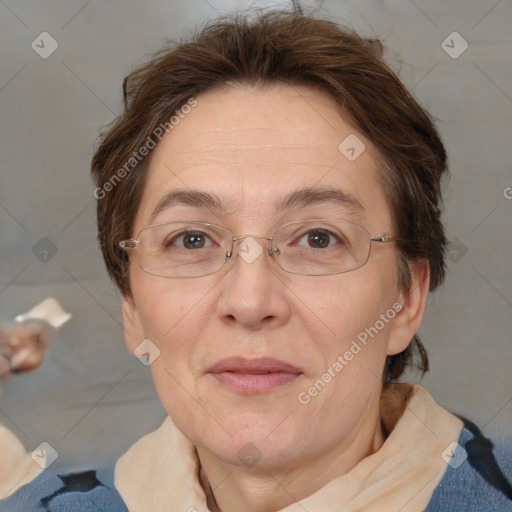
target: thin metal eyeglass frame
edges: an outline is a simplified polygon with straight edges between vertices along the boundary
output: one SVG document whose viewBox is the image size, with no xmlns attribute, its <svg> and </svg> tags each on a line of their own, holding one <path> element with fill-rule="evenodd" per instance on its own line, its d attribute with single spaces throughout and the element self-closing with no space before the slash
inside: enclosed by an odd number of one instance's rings
<svg viewBox="0 0 512 512">
<path fill-rule="evenodd" d="M 219 229 L 230 235 L 231 239 L 231 246 L 230 250 L 226 252 L 223 262 L 219 269 L 209 273 L 198 276 L 166 276 L 148 271 L 142 264 L 137 254 L 137 262 L 144 272 L 159 277 L 171 279 L 192 279 L 200 277 L 205 277 L 220 272 L 226 263 L 232 256 L 235 242 L 247 238 L 264 239 L 270 241 L 271 247 L 265 251 L 276 263 L 282 270 L 293 275 L 299 275 L 311 277 L 321 277 L 346 273 L 354 271 L 363 267 L 368 263 L 371 252 L 371 242 L 385 243 L 398 241 L 398 238 L 389 237 L 385 234 L 378 236 L 372 236 L 365 227 L 350 221 L 346 221 L 341 219 L 332 219 L 319 218 L 313 219 L 294 221 L 284 224 L 276 228 L 271 236 L 242 235 L 234 237 L 232 232 L 224 227 L 209 223 L 200 221 L 177 221 L 152 224 L 144 227 L 137 233 L 136 238 L 123 240 L 119 241 L 117 245 L 124 250 L 136 249 L 141 242 L 137 239 L 144 230 L 158 226 L 176 224 L 197 224 Z M 289 271 L 282 267 L 275 255 L 280 249 L 273 246 L 272 242 L 276 233 L 283 228 L 293 224 L 319 222 L 322 221 L 340 222 L 354 225 L 365 230 L 368 234 L 370 242 L 368 253 L 365 261 L 359 266 L 353 269 L 327 274 L 305 274 Z"/>
</svg>

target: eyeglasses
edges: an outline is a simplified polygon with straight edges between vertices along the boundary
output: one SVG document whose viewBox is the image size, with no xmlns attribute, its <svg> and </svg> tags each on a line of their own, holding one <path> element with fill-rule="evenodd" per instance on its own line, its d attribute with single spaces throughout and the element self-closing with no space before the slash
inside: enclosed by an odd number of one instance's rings
<svg viewBox="0 0 512 512">
<path fill-rule="evenodd" d="M 294 221 L 278 227 L 271 236 L 233 236 L 232 232 L 222 227 L 205 222 L 172 222 L 149 225 L 141 230 L 134 239 L 121 240 L 118 245 L 125 250 L 135 250 L 139 265 L 144 271 L 152 275 L 169 278 L 192 278 L 205 276 L 218 272 L 229 261 L 233 261 L 235 253 L 235 242 L 247 241 L 238 245 L 237 252 L 245 261 L 251 263 L 263 252 L 274 259 L 279 266 L 288 273 L 307 276 L 321 276 L 345 273 L 358 269 L 365 265 L 370 257 L 371 242 L 388 243 L 396 240 L 385 235 L 373 236 L 362 226 L 350 222 L 333 219 L 315 219 L 302 221 Z M 269 242 L 270 247 L 264 251 L 261 246 L 255 239 L 261 239 Z"/>
</svg>

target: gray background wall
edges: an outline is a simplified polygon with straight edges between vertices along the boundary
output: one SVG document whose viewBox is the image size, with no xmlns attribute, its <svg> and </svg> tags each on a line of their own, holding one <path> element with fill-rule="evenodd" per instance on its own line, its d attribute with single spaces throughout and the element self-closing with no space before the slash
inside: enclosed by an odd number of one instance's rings
<svg viewBox="0 0 512 512">
<path fill-rule="evenodd" d="M 35 374 L 12 380 L 0 390 L 0 420 L 18 434 L 29 450 L 46 440 L 60 452 L 55 468 L 83 467 L 113 460 L 140 436 L 156 427 L 164 417 L 147 369 L 128 353 L 123 342 L 118 294 L 108 280 L 96 243 L 94 201 L 88 168 L 98 130 L 120 111 L 122 78 L 169 38 L 178 39 L 207 18 L 248 7 L 250 2 L 219 0 L 151 0 L 147 2 L 82 0 L 50 1 L 0 0 L 0 232 L 0 318 L 10 318 L 52 294 L 75 316 L 58 334 L 41 369 Z M 443 289 L 431 297 L 421 334 L 430 355 L 432 371 L 422 382 L 443 406 L 468 416 L 494 436 L 512 429 L 512 352 L 509 320 L 512 313 L 511 259 L 512 163 L 512 1 L 376 0 L 348 1 L 324 1 L 322 15 L 353 26 L 365 35 L 378 35 L 390 49 L 387 59 L 424 106 L 435 115 L 450 156 L 452 178 L 445 191 L 445 220 L 451 244 L 448 279 Z M 59 43 L 56 51 L 44 60 L 30 45 L 45 30 Z M 33 247 L 46 236 L 57 250 L 47 261 L 40 261 Z M 456 30 L 469 46 L 457 59 L 464 41 L 450 36 L 442 48 L 442 42 Z M 254 2 L 255 6 L 284 5 L 288 2 Z"/>
</svg>

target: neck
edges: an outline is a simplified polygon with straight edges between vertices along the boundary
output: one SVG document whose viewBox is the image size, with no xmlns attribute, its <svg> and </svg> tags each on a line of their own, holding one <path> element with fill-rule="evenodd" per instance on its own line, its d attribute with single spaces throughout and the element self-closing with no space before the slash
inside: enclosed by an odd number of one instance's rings
<svg viewBox="0 0 512 512">
<path fill-rule="evenodd" d="M 315 456 L 289 464 L 284 468 L 271 467 L 250 469 L 223 462 L 201 448 L 197 449 L 202 468 L 206 474 L 217 509 L 221 512 L 276 512 L 313 494 L 333 480 L 347 473 L 363 459 L 379 450 L 385 439 L 378 408 L 376 414 L 356 426 L 355 434 L 332 449 Z"/>
</svg>

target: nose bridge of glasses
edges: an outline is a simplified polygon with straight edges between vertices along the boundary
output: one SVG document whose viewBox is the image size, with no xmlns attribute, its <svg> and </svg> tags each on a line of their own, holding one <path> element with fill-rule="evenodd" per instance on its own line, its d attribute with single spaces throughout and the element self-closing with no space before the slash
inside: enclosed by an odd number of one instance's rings
<svg viewBox="0 0 512 512">
<path fill-rule="evenodd" d="M 270 236 L 245 235 L 241 235 L 232 238 L 232 247 L 227 254 L 227 258 L 231 258 L 233 254 L 237 254 L 248 263 L 252 263 L 262 252 L 270 256 L 274 256 L 276 251 L 273 247 L 263 249 L 262 245 L 265 240 L 270 242 L 274 239 Z M 257 239 L 264 240 L 261 242 L 257 241 Z"/>
</svg>

